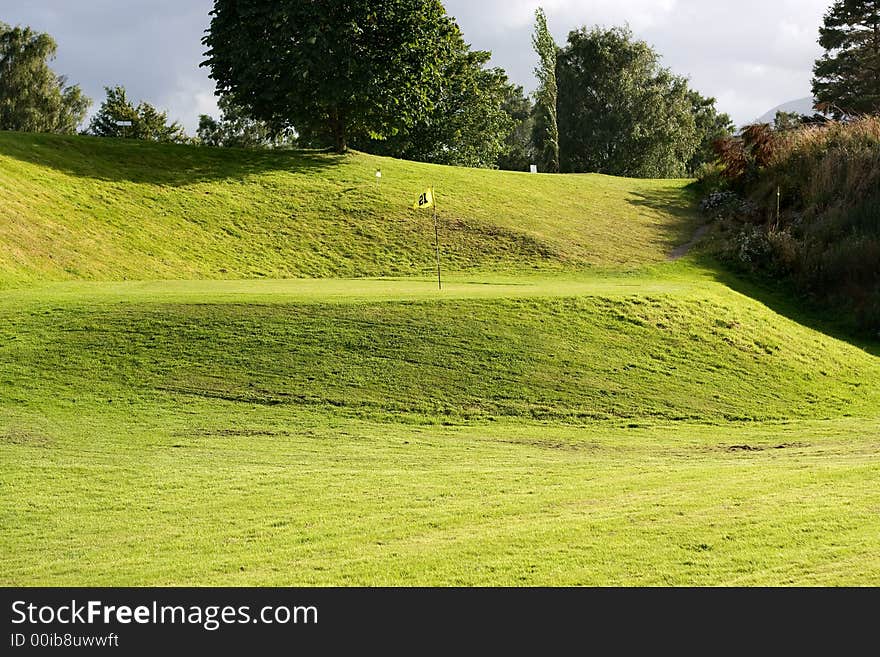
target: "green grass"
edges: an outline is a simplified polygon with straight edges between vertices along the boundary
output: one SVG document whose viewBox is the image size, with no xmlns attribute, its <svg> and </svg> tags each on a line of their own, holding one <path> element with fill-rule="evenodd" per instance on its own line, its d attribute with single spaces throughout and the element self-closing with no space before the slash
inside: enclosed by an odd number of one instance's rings
<svg viewBox="0 0 880 657">
<path fill-rule="evenodd" d="M 0 133 L 0 202 L 5 220 L 0 226 L 0 281 L 236 278 L 344 277 L 419 275 L 433 268 L 434 236 L 430 213 L 410 209 L 424 187 L 434 185 L 440 208 L 444 262 L 453 271 L 503 271 L 579 269 L 591 265 L 631 266 L 660 261 L 693 231 L 686 181 L 638 181 L 599 176 L 557 177 L 415 164 L 356 154 L 344 158 L 315 152 L 260 153 L 151 144 L 93 138 Z M 374 174 L 378 167 L 384 174 L 378 187 Z M 679 220 L 668 222 L 670 212 Z"/>
<path fill-rule="evenodd" d="M 7 314 L 0 311 L 0 355 L 7 363 L 9 395 L 62 397 L 71 390 L 85 390 L 126 403 L 126 398 L 172 392 L 186 399 L 224 399 L 248 404 L 309 406 L 356 416 L 411 415 L 415 418 L 493 419 L 502 417 L 579 422 L 595 420 L 758 420 L 866 415 L 880 406 L 880 365 L 878 359 L 857 348 L 786 320 L 711 281 L 670 284 L 670 291 L 641 292 L 609 289 L 607 277 L 593 291 L 587 276 L 566 297 L 553 287 L 553 280 L 535 280 L 519 299 L 501 286 L 493 298 L 474 285 L 474 297 L 438 298 L 436 292 L 401 302 L 392 282 L 375 282 L 385 297 L 362 298 L 338 296 L 335 303 L 295 295 L 304 283 L 279 284 L 281 300 L 265 294 L 212 300 L 205 281 L 196 284 L 200 297 L 168 301 L 160 294 L 127 300 L 123 284 L 117 296 L 103 299 L 81 295 L 79 302 L 29 306 L 22 297 Z"/>
<path fill-rule="evenodd" d="M 877 344 L 855 344 L 770 298 L 762 299 L 708 263 L 663 261 L 694 229 L 684 183 L 517 175 L 383 161 L 383 191 L 346 201 L 345 180 L 370 179 L 377 160 L 366 155 L 260 154 L 0 133 L 0 208 L 15 218 L 0 225 L 6 244 L 0 318 L 0 585 L 841 585 L 880 584 L 880 358 Z M 346 203 L 358 205 L 358 226 L 393 227 L 393 260 L 432 258 L 407 240 L 429 238 L 430 221 L 394 204 L 431 174 L 448 186 L 448 207 L 477 233 L 445 236 L 456 251 L 443 292 L 426 277 L 363 278 L 420 271 L 390 269 L 376 232 L 354 233 Z M 321 250 L 302 235 L 285 242 L 281 252 L 266 247 L 283 208 L 294 202 L 305 208 L 303 226 L 328 235 Z M 545 245 L 530 253 L 503 246 L 510 234 Z M 220 229 L 241 212 L 241 235 L 234 240 Z M 288 171 L 300 160 L 321 162 L 306 172 Z M 632 202 L 654 188 L 654 208 Z M 79 241 L 60 247 L 54 237 L 67 231 Z"/>
<path fill-rule="evenodd" d="M 551 426 L 410 427 L 330 419 L 280 408 L 243 409 L 229 402 L 176 403 L 90 414 L 88 427 L 71 407 L 54 409 L 41 433 L 35 428 L 6 437 L 4 468 L 3 584 L 377 585 L 382 584 L 681 584 L 877 584 L 880 580 L 877 540 L 878 476 L 876 423 L 855 420 L 723 428 L 689 424 L 623 431 L 596 425 L 577 429 Z"/>
</svg>

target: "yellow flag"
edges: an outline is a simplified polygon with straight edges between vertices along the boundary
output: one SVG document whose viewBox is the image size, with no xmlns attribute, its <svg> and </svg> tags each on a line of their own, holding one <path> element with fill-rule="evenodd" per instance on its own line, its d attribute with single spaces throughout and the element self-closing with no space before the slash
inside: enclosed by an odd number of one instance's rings
<svg viewBox="0 0 880 657">
<path fill-rule="evenodd" d="M 413 205 L 413 209 L 421 209 L 434 207 L 434 198 L 433 189 L 429 188 L 424 191 L 419 197 L 415 204 Z"/>
</svg>

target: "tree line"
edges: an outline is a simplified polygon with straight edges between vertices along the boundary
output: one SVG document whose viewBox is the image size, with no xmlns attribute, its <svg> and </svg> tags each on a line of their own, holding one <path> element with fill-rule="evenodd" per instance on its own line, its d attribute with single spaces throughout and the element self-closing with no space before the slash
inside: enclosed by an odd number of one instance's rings
<svg viewBox="0 0 880 657">
<path fill-rule="evenodd" d="M 626 28 L 574 30 L 563 48 L 554 43 L 544 10 L 537 10 L 533 43 L 539 62 L 535 71 L 540 85 L 530 99 L 501 69 L 488 66 L 491 53 L 471 49 L 439 0 L 268 2 L 264 0 L 216 0 L 205 42 L 208 68 L 220 94 L 274 131 L 295 131 L 302 145 L 331 148 L 341 153 L 352 147 L 373 153 L 442 164 L 526 170 L 534 163 L 544 172 L 598 172 L 624 176 L 661 177 L 686 175 L 713 158 L 710 143 L 734 130 L 729 117 L 716 111 L 715 100 L 690 89 L 687 80 L 662 67 L 657 52 Z"/>
<path fill-rule="evenodd" d="M 129 101 L 124 87 L 111 87 L 86 132 L 97 135 L 248 148 L 307 147 L 344 152 L 350 148 L 412 160 L 463 166 L 526 170 L 534 163 L 544 172 L 593 172 L 638 177 L 694 176 L 717 159 L 712 143 L 735 132 L 731 119 L 681 77 L 661 65 L 660 54 L 626 28 L 581 28 L 571 31 L 561 47 L 553 39 L 544 10 L 537 9 L 532 44 L 536 52 L 538 89 L 529 96 L 499 68 L 490 66 L 491 52 L 472 49 L 439 0 L 215 0 L 205 39 L 206 62 L 219 99 L 220 117 L 201 116 L 195 139 L 150 103 Z M 78 87 L 52 71 L 48 64 L 57 48 L 50 36 L 0 23 L 0 129 L 72 133 L 81 124 L 91 103 Z M 837 0 L 819 39 L 828 52 L 816 65 L 815 94 L 824 106 L 834 113 L 876 112 L 880 106 L 880 80 L 876 75 L 880 50 L 876 17 L 879 0 Z"/>
</svg>

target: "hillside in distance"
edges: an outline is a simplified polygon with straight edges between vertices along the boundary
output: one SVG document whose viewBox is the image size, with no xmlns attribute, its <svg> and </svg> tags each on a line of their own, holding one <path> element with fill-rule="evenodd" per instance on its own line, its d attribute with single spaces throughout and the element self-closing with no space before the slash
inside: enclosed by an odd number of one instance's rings
<svg viewBox="0 0 880 657">
<path fill-rule="evenodd" d="M 815 115 L 816 111 L 814 108 L 815 100 L 812 96 L 807 96 L 795 100 L 789 101 L 775 107 L 764 114 L 755 121 L 757 123 L 773 123 L 778 112 L 793 113 L 809 116 Z"/>
</svg>

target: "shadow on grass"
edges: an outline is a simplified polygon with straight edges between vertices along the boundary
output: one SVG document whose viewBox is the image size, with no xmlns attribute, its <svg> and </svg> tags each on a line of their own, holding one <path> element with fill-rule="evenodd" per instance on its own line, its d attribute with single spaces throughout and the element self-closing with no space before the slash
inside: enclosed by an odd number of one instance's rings
<svg viewBox="0 0 880 657">
<path fill-rule="evenodd" d="M 691 185 L 683 189 L 679 188 L 674 188 L 650 190 L 642 190 L 631 192 L 627 202 L 635 207 L 646 208 L 676 218 L 676 222 L 667 222 L 661 227 L 664 238 L 670 246 L 670 256 L 674 247 L 685 244 L 693 238 L 695 232 L 703 221 L 697 210 L 698 195 Z"/>
<path fill-rule="evenodd" d="M 735 272 L 707 253 L 699 253 L 692 256 L 693 261 L 720 283 L 734 291 L 759 302 L 778 314 L 790 320 L 856 347 L 875 357 L 880 357 L 880 340 L 871 338 L 864 331 L 860 332 L 847 317 L 837 314 L 833 316 L 814 302 L 804 297 L 791 284 L 764 279 L 749 274 Z"/>
<path fill-rule="evenodd" d="M 797 323 L 852 345 L 876 357 L 880 357 L 880 341 L 857 329 L 854 323 L 844 316 L 837 314 L 833 315 L 799 293 L 792 285 L 734 271 L 698 247 L 690 257 L 697 265 L 708 273 L 718 282 L 743 295 L 758 301 L 775 312 Z M 681 220 L 669 225 L 666 231 L 669 242 L 680 247 L 688 244 L 704 221 L 697 211 L 699 191 L 694 184 L 685 188 L 685 194 L 676 189 L 636 192 L 629 201 L 632 205 L 645 207 L 671 215 Z"/>
<path fill-rule="evenodd" d="M 309 173 L 337 166 L 345 157 L 318 151 L 266 151 L 202 147 L 94 137 L 0 132 L 0 155 L 56 170 L 69 175 L 104 181 L 143 183 L 176 186 L 231 179 L 242 179 L 250 175 L 274 171 Z"/>
</svg>

